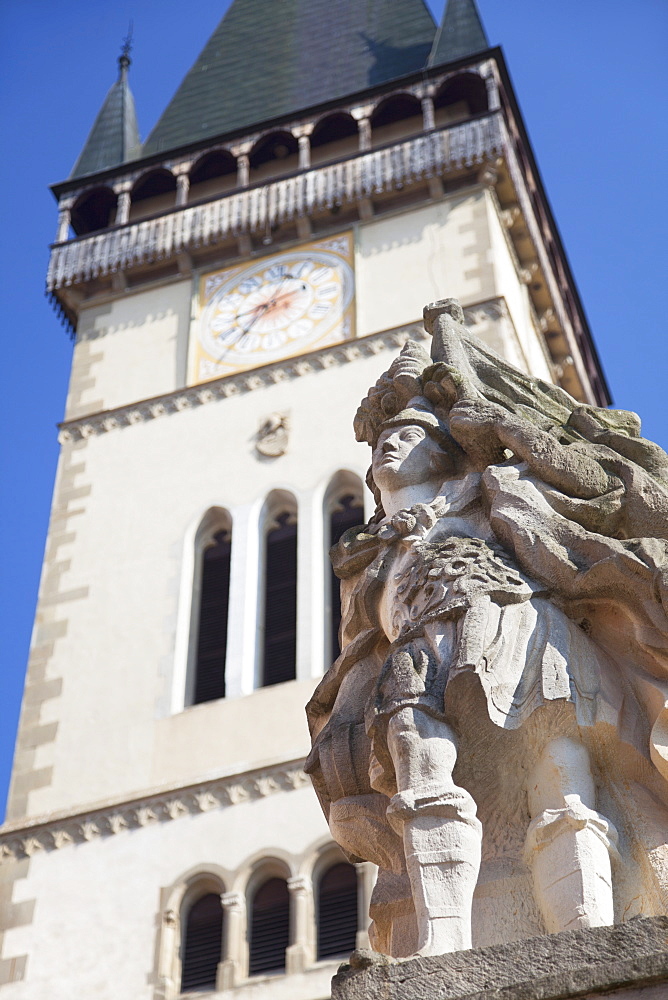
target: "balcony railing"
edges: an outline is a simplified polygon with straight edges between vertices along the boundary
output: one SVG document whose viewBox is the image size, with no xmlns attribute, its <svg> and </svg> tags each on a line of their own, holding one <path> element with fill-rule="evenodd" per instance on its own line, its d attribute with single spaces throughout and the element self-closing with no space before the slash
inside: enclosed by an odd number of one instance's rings
<svg viewBox="0 0 668 1000">
<path fill-rule="evenodd" d="M 378 150 L 361 153 L 352 158 L 310 169 L 265 185 L 235 191 L 218 199 L 197 205 L 182 207 L 152 218 L 127 224 L 52 247 L 46 286 L 49 291 L 170 257 L 180 251 L 190 251 L 240 234 L 265 230 L 293 219 L 366 199 L 413 184 L 430 176 L 439 176 L 497 157 L 503 150 L 505 130 L 499 112 L 472 121 L 436 130 Z"/>
</svg>

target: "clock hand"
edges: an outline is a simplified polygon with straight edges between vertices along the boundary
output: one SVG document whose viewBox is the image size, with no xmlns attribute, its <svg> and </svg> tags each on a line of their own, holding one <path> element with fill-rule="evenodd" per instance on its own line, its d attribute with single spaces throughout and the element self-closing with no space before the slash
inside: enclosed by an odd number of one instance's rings
<svg viewBox="0 0 668 1000">
<path fill-rule="evenodd" d="M 262 308 L 271 304 L 276 301 L 275 296 L 267 302 L 262 305 L 264 306 L 256 306 L 239 314 L 234 318 L 237 320 L 252 313 L 256 313 L 258 309 Z M 280 291 L 281 286 L 286 280 L 291 279 L 297 280 L 297 276 L 296 276 L 289 273 L 283 277 L 276 291 Z M 302 288 L 305 289 L 306 285 L 302 282 Z"/>
<path fill-rule="evenodd" d="M 296 276 L 289 272 L 283 275 L 272 297 L 260 305 L 237 315 L 235 318 L 237 321 L 243 317 L 254 313 L 251 320 L 246 326 L 242 326 L 239 333 L 230 343 L 226 345 L 222 354 L 220 355 L 219 360 L 223 358 L 225 353 L 244 336 L 248 333 L 257 320 L 267 312 L 272 307 L 287 297 L 286 295 L 279 296 L 278 294 L 287 280 L 298 280 Z M 221 339 L 233 332 L 233 327 L 218 338 Z M 302 289 L 306 289 L 306 285 L 302 281 Z"/>
<path fill-rule="evenodd" d="M 226 345 L 218 360 L 222 361 L 225 355 L 242 337 L 246 335 L 257 320 L 269 307 L 269 303 L 265 303 L 260 306 L 248 311 L 249 312 L 255 312 L 255 314 L 246 327 L 242 326 L 237 336 L 233 338 L 231 342 Z M 221 335 L 220 339 L 235 331 L 233 327 L 225 333 Z M 240 315 L 247 315 L 247 313 Z"/>
</svg>

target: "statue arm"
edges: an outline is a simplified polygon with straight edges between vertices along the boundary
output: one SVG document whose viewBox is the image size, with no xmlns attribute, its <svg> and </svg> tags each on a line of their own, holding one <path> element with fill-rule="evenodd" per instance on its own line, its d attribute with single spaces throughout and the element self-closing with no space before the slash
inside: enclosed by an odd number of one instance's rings
<svg viewBox="0 0 668 1000">
<path fill-rule="evenodd" d="M 452 406 L 449 419 L 451 432 L 456 441 L 467 451 L 480 451 L 481 443 L 489 457 L 495 450 L 497 462 L 501 457 L 502 449 L 508 449 L 517 458 L 527 463 L 530 469 L 540 480 L 566 494 L 586 500 L 603 495 L 610 490 L 612 485 L 607 474 L 599 462 L 577 446 L 560 444 L 553 436 L 501 406 L 482 399 L 463 399 Z"/>
</svg>

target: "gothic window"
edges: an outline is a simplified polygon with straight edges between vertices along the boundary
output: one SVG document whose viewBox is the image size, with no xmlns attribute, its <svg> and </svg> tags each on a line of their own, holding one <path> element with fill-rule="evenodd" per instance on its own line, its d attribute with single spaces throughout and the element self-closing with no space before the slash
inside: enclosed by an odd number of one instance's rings
<svg viewBox="0 0 668 1000">
<path fill-rule="evenodd" d="M 330 487 L 326 506 L 328 518 L 328 549 L 335 545 L 347 529 L 365 523 L 361 480 L 349 473 L 339 473 Z M 326 563 L 327 578 L 325 592 L 329 599 L 329 645 L 328 649 L 333 662 L 340 654 L 339 631 L 341 619 L 340 582 L 334 573 L 328 557 Z"/>
<path fill-rule="evenodd" d="M 194 646 L 190 685 L 190 703 L 196 704 L 224 697 L 226 692 L 226 680 L 225 676 L 229 605 L 231 543 L 231 520 L 226 512 L 219 510 L 211 510 L 203 522 L 196 545 L 196 588 L 194 598 L 196 610 L 196 642 Z"/>
<path fill-rule="evenodd" d="M 357 874 L 353 865 L 342 862 L 329 867 L 320 878 L 317 895 L 317 960 L 348 954 L 355 949 L 356 942 L 358 915 Z"/>
<path fill-rule="evenodd" d="M 218 964 L 221 960 L 223 924 L 223 912 L 219 893 L 209 892 L 196 900 L 189 908 L 182 923 L 181 994 L 215 989 Z"/>
<path fill-rule="evenodd" d="M 296 675 L 297 595 L 297 521 L 295 500 L 288 495 L 289 501 L 269 516 L 265 524 L 264 565 L 264 606 L 263 610 L 261 686 L 267 686 L 294 679 Z"/>
<path fill-rule="evenodd" d="M 249 926 L 249 975 L 284 972 L 286 961 L 286 950 L 290 942 L 290 904 L 287 883 L 283 878 L 273 877 L 262 883 L 253 895 Z"/>
</svg>

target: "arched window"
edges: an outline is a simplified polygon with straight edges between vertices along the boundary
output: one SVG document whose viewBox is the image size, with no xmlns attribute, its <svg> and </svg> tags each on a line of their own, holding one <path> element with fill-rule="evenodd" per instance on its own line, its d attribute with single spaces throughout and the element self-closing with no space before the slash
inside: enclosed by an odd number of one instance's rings
<svg viewBox="0 0 668 1000">
<path fill-rule="evenodd" d="M 196 201 L 203 198 L 213 197 L 230 190 L 236 186 L 237 172 L 237 165 L 234 156 L 226 150 L 215 150 L 200 158 L 191 169 L 189 177 L 190 182 L 189 201 Z"/>
<path fill-rule="evenodd" d="M 334 479 L 328 491 L 326 499 L 326 513 L 328 520 L 328 550 L 337 543 L 346 530 L 364 523 L 363 488 L 359 478 L 350 473 L 339 473 Z M 339 630 L 341 618 L 340 582 L 334 573 L 329 559 L 327 559 L 327 581 L 325 592 L 328 598 L 329 612 L 330 649 L 332 660 L 336 659 L 340 653 Z"/>
<path fill-rule="evenodd" d="M 252 900 L 249 927 L 249 975 L 254 975 L 284 971 L 286 963 L 286 950 L 290 942 L 290 906 L 289 893 L 286 880 L 278 877 L 273 877 L 262 883 L 255 892 Z"/>
<path fill-rule="evenodd" d="M 317 960 L 348 954 L 355 949 L 358 924 L 358 901 L 357 874 L 353 865 L 341 861 L 328 868 L 321 877 L 319 881 L 317 897 Z"/>
<path fill-rule="evenodd" d="M 221 960 L 223 924 L 223 912 L 219 893 L 207 893 L 196 900 L 189 908 L 182 922 L 182 932 L 181 993 L 197 992 L 216 989 L 217 966 Z"/>
<path fill-rule="evenodd" d="M 187 703 L 196 704 L 224 697 L 226 692 L 226 681 L 225 677 L 229 606 L 231 543 L 231 518 L 227 512 L 217 508 L 209 511 L 202 523 L 196 540 L 195 589 L 193 600 L 195 636 L 191 658 Z"/>
<path fill-rule="evenodd" d="M 299 166 L 298 147 L 298 140 L 288 131 L 278 131 L 262 137 L 254 146 L 249 156 L 251 183 L 274 176 L 279 176 L 297 170 Z"/>
<path fill-rule="evenodd" d="M 264 569 L 264 596 L 261 686 L 267 686 L 294 679 L 296 675 L 297 595 L 297 512 L 295 500 L 290 494 L 275 495 L 268 502 L 269 516 L 265 523 Z"/>
<path fill-rule="evenodd" d="M 462 73 L 445 81 L 437 93 L 434 100 L 434 108 L 435 122 L 437 126 L 464 119 L 486 112 L 488 108 L 488 100 L 487 89 L 484 79 L 475 73 Z"/>
<path fill-rule="evenodd" d="M 337 112 L 322 119 L 317 123 L 310 137 L 311 164 L 316 165 L 336 158 L 353 155 L 359 151 L 359 132 L 357 123 L 351 115 L 343 112 Z"/>
<path fill-rule="evenodd" d="M 106 228 L 114 223 L 115 219 L 117 203 L 117 195 L 108 187 L 97 187 L 81 195 L 72 208 L 71 217 L 71 224 L 76 236 L 82 236 Z"/>
<path fill-rule="evenodd" d="M 141 176 L 134 185 L 131 193 L 130 222 L 174 207 L 176 194 L 176 179 L 170 171 L 160 168 L 149 172 Z"/>
<path fill-rule="evenodd" d="M 423 127 L 423 120 L 421 102 L 410 94 L 402 93 L 393 95 L 380 102 L 371 115 L 372 145 L 376 146 L 395 141 L 422 131 Z"/>
</svg>

